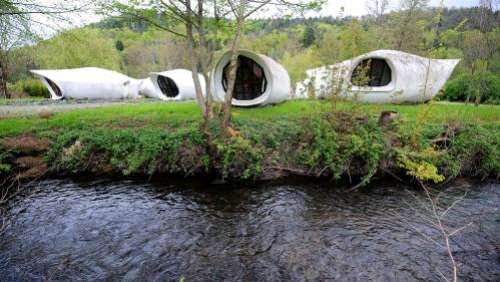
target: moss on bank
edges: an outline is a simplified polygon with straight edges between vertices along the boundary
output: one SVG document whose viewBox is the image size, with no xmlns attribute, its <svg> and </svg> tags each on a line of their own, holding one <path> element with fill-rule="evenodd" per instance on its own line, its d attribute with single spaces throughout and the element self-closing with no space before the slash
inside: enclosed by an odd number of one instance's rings
<svg viewBox="0 0 500 282">
<path fill-rule="evenodd" d="M 43 155 L 50 173 L 65 175 L 88 173 L 99 175 L 137 175 L 148 177 L 152 175 L 207 176 L 231 180 L 273 178 L 294 174 L 328 178 L 333 180 L 346 179 L 354 183 L 367 184 L 374 175 L 389 175 L 410 180 L 414 178 L 433 183 L 437 183 L 460 176 L 498 177 L 500 173 L 500 124 L 497 118 L 498 108 L 486 109 L 461 105 L 385 106 L 340 104 L 333 110 L 330 103 L 301 101 L 283 104 L 278 106 L 254 109 L 240 109 L 235 112 L 233 137 L 220 138 L 218 122 L 214 121 L 209 127 L 213 138 L 208 144 L 200 131 L 200 118 L 193 103 L 132 105 L 126 107 L 76 111 L 58 114 L 48 119 L 13 119 L 0 121 L 0 138 L 0 171 L 4 176 L 22 172 L 16 160 L 29 154 L 5 142 L 7 135 L 11 139 L 28 135 L 51 142 L 50 148 L 36 154 Z M 402 114 L 391 123 L 379 123 L 380 111 L 393 108 Z M 462 115 L 452 115 L 453 110 L 458 110 Z M 444 117 L 442 111 L 447 111 L 450 116 Z"/>
</svg>

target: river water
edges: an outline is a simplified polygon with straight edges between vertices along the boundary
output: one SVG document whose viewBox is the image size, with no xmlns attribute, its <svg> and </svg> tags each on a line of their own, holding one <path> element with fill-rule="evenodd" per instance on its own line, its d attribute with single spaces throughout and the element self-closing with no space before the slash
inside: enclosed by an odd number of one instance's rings
<svg viewBox="0 0 500 282">
<path fill-rule="evenodd" d="M 39 280 L 117 280 L 178 281 L 183 278 L 187 281 L 277 281 L 284 280 L 305 281 L 333 280 L 340 281 L 441 281 L 440 272 L 450 278 L 450 262 L 440 234 L 436 228 L 424 194 L 393 184 L 373 184 L 362 192 L 342 193 L 331 184 L 320 183 L 241 185 L 237 187 L 211 186 L 191 183 L 147 184 L 130 181 L 111 181 L 77 182 L 69 180 L 48 180 L 25 188 L 25 193 L 11 200 L 6 207 L 3 219 L 8 223 L 0 235 L 0 281 Z M 463 182 L 454 184 L 438 196 L 444 208 L 463 196 L 443 218 L 444 226 L 451 230 L 464 226 L 468 226 L 452 238 L 453 253 L 458 263 L 460 278 L 467 281 L 500 281 L 500 184 L 472 184 Z"/>
</svg>

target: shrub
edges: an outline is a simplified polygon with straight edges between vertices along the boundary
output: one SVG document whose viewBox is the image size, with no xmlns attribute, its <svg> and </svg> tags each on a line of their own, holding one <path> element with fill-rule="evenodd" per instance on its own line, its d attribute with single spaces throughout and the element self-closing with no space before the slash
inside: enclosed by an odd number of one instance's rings
<svg viewBox="0 0 500 282">
<path fill-rule="evenodd" d="M 434 183 L 438 183 L 444 181 L 445 177 L 438 172 L 438 168 L 436 164 L 438 159 L 442 157 L 443 153 L 435 150 L 433 147 L 428 147 L 420 152 L 416 151 L 410 151 L 404 150 L 408 148 L 405 148 L 397 150 L 398 156 L 398 167 L 404 169 L 407 175 L 410 175 L 422 181 L 433 181 Z"/>
<path fill-rule="evenodd" d="M 9 173 L 12 167 L 11 166 L 7 161 L 7 154 L 6 152 L 2 153 L 0 151 L 0 175 Z M 1 146 L 0 149 L 2 149 Z"/>
<path fill-rule="evenodd" d="M 10 91 L 21 93 L 26 93 L 28 96 L 33 97 L 41 97 L 50 98 L 50 92 L 42 82 L 36 79 L 30 79 L 28 80 L 21 80 L 10 86 Z"/>
<path fill-rule="evenodd" d="M 182 174 L 187 175 L 204 170 L 207 164 L 205 160 L 203 139 L 195 127 L 191 126 L 174 131 L 166 131 L 146 129 L 136 130 L 126 129 L 122 130 L 88 129 L 76 129 L 59 135 L 47 155 L 49 162 L 56 171 L 68 171 L 74 174 L 91 171 L 100 173 L 117 172 L 124 175 L 139 174 L 153 174 L 159 172 L 165 172 L 173 174 Z"/>
<path fill-rule="evenodd" d="M 264 151 L 256 144 L 254 144 L 249 140 L 241 136 L 236 136 L 229 138 L 222 138 L 215 141 L 215 142 L 220 160 L 221 168 L 221 173 L 224 180 L 229 178 L 236 179 L 249 179 L 258 177 L 262 173 L 263 169 L 262 162 L 264 158 Z"/>
<path fill-rule="evenodd" d="M 451 80 L 445 85 L 444 93 L 441 98 L 445 100 L 454 101 L 475 101 L 479 95 L 481 102 L 495 104 L 500 104 L 500 75 L 489 72 L 482 72 L 474 75 L 466 73 L 462 74 Z"/>
<path fill-rule="evenodd" d="M 441 182 L 444 178 L 452 179 L 460 175 L 485 177 L 490 176 L 494 177 L 500 175 L 500 136 L 498 133 L 500 126 L 494 125 L 463 124 L 458 132 L 450 139 L 448 144 L 439 146 L 435 145 L 429 146 L 430 141 L 428 137 L 434 132 L 434 138 L 440 135 L 434 130 L 427 130 L 426 134 L 421 134 L 419 143 L 428 145 L 425 146 L 396 148 L 397 166 L 407 172 L 406 174 L 414 176 L 423 181 L 432 181 L 436 183 Z"/>
<path fill-rule="evenodd" d="M 491 175 L 500 175 L 500 134 L 498 134 L 500 127 L 499 125 L 482 126 L 480 125 L 469 125 L 453 140 L 448 155 L 460 163 L 460 172 L 466 175 L 484 176 Z"/>
<path fill-rule="evenodd" d="M 361 176 L 362 184 L 367 184 L 376 171 L 383 154 L 385 145 L 382 131 L 374 119 L 360 120 L 350 114 L 341 114 L 337 115 L 313 117 L 304 127 L 305 145 L 301 153 L 301 161 L 312 170 L 331 175 L 335 179 L 339 179 L 344 174 L 352 174 Z"/>
</svg>

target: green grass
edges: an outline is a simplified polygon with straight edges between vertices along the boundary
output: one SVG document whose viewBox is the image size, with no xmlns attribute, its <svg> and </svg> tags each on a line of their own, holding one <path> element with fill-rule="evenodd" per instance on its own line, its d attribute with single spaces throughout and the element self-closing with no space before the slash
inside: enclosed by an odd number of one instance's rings
<svg viewBox="0 0 500 282">
<path fill-rule="evenodd" d="M 38 117 L 18 118 L 9 118 L 0 120 L 0 137 L 28 132 L 61 131 L 59 130 L 87 127 L 105 127 L 128 128 L 138 127 L 161 128 L 176 128 L 201 119 L 201 112 L 195 102 L 138 102 L 140 103 L 123 104 L 91 109 L 83 109 L 66 112 L 57 113 L 49 119 L 42 119 Z M 377 115 L 384 110 L 393 110 L 401 113 L 404 120 L 408 121 L 409 125 L 414 124 L 417 120 L 426 123 L 445 123 L 455 121 L 471 123 L 500 123 L 500 105 L 483 105 L 477 106 L 469 104 L 438 102 L 420 105 L 394 105 L 356 104 L 345 102 L 337 103 L 336 109 L 349 110 L 358 110 L 368 114 Z M 326 101 L 289 101 L 278 105 L 255 108 L 234 108 L 234 117 L 235 121 L 251 122 L 252 120 L 270 122 L 282 119 L 297 119 L 303 116 L 307 116 L 321 109 L 331 108 L 332 104 Z"/>
</svg>

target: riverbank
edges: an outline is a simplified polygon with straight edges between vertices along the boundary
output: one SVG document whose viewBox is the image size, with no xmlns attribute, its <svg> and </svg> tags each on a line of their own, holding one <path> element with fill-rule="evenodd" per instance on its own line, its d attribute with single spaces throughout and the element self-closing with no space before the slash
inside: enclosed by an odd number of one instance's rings
<svg viewBox="0 0 500 282">
<path fill-rule="evenodd" d="M 292 101 L 275 106 L 247 109 L 234 109 L 233 137 L 222 138 L 216 121 L 210 125 L 211 140 L 208 144 L 200 131 L 201 115 L 195 102 L 167 103 L 144 102 L 115 105 L 93 109 L 85 109 L 56 113 L 48 112 L 27 118 L 6 118 L 0 120 L 0 171 L 2 178 L 29 179 L 53 175 L 64 176 L 87 174 L 96 176 L 139 177 L 146 179 L 154 176 L 207 177 L 213 180 L 233 181 L 271 179 L 295 175 L 347 181 L 358 187 L 368 183 L 372 177 L 389 177 L 404 181 L 415 179 L 434 184 L 446 182 L 459 176 L 498 178 L 500 173 L 500 106 L 486 105 L 479 106 L 450 103 L 433 103 L 421 105 L 362 105 L 342 102 L 335 105 L 325 101 Z"/>
</svg>

